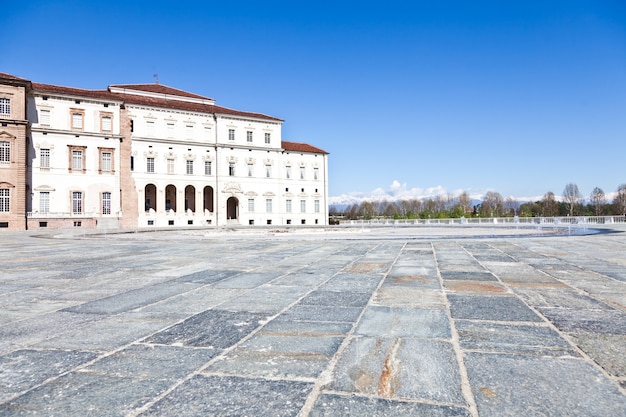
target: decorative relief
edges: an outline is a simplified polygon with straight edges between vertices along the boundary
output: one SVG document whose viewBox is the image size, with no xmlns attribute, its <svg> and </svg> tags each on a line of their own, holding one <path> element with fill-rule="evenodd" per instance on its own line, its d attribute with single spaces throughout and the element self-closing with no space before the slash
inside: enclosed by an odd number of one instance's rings
<svg viewBox="0 0 626 417">
<path fill-rule="evenodd" d="M 255 164 L 257 159 L 249 157 L 251 158 L 245 158 L 246 164 Z"/>
<path fill-rule="evenodd" d="M 229 163 L 236 163 L 238 162 L 238 158 L 234 156 L 227 156 L 226 158 L 226 162 Z"/>
<path fill-rule="evenodd" d="M 144 157 L 156 158 L 158 154 L 158 153 L 153 150 L 149 150 L 144 152 Z"/>
<path fill-rule="evenodd" d="M 228 182 L 230 183 L 226 183 L 222 192 L 227 193 L 238 193 L 243 194 L 243 192 L 239 183 L 233 182 Z"/>
</svg>

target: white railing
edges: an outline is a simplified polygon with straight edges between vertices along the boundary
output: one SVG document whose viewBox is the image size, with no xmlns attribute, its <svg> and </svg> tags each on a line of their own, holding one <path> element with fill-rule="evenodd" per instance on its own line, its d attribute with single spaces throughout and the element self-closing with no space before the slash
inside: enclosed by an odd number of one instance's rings
<svg viewBox="0 0 626 417">
<path fill-rule="evenodd" d="M 511 217 L 489 218 L 459 218 L 437 219 L 382 219 L 360 220 L 340 220 L 340 225 L 349 225 L 360 226 L 364 225 L 373 226 L 408 226 L 431 225 L 506 225 L 510 226 L 521 225 L 551 225 L 553 226 L 582 225 L 622 224 L 626 223 L 626 216 L 569 216 L 565 217 Z"/>
</svg>

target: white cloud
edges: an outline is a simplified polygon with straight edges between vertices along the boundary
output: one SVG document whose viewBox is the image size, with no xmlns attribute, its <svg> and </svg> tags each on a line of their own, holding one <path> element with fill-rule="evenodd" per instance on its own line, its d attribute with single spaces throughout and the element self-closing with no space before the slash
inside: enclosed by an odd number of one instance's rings
<svg viewBox="0 0 626 417">
<path fill-rule="evenodd" d="M 406 182 L 402 183 L 395 179 L 387 189 L 377 188 L 369 192 L 356 192 L 329 197 L 329 204 L 350 204 L 359 203 L 363 201 L 381 201 L 386 200 L 390 201 L 416 199 L 421 199 L 434 198 L 443 195 L 448 195 L 457 196 L 465 190 L 458 190 L 452 193 L 448 193 L 446 189 L 440 185 L 427 188 L 422 188 L 416 187 L 412 188 L 408 188 Z M 475 195 L 470 194 L 473 199 Z"/>
</svg>

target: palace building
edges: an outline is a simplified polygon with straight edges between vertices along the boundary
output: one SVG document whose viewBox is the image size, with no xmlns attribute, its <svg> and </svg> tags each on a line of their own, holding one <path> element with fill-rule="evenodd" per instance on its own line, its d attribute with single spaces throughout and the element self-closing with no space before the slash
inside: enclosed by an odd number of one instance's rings
<svg viewBox="0 0 626 417">
<path fill-rule="evenodd" d="M 218 106 L 213 99 L 159 84 L 110 85 L 106 90 L 89 90 L 38 83 L 0 72 L 0 228 L 15 230 L 49 228 L 97 228 L 101 229 L 243 225 L 326 225 L 328 221 L 328 152 L 305 143 L 284 141 L 281 134 L 282 119 L 258 113 L 246 112 Z"/>
</svg>

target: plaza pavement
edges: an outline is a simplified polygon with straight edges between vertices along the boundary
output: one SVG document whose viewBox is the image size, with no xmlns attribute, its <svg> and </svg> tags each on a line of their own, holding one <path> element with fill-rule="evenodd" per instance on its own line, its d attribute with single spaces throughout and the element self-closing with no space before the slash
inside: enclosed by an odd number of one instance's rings
<svg viewBox="0 0 626 417">
<path fill-rule="evenodd" d="M 609 234 L 555 234 L 533 229 L 451 227 L 218 230 L 94 235 L 64 232 L 1 232 L 0 240 L 0 416 L 578 416 L 625 417 L 626 413 L 626 227 Z"/>
</svg>

